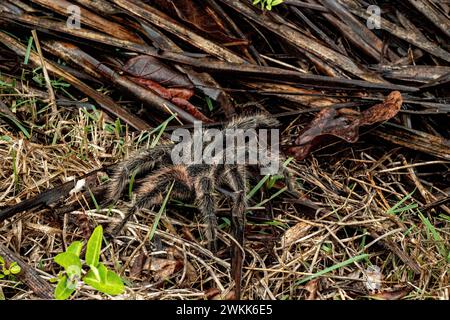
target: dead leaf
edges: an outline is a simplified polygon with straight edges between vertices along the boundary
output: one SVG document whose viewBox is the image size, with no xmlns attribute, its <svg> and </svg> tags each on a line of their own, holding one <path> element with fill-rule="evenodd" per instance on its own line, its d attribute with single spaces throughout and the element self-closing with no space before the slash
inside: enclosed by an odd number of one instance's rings
<svg viewBox="0 0 450 320">
<path fill-rule="evenodd" d="M 295 141 L 296 146 L 289 148 L 288 152 L 295 156 L 299 160 L 303 160 L 310 152 L 312 148 L 320 143 L 325 136 L 334 136 L 342 139 L 350 143 L 354 143 L 358 140 L 359 132 L 359 127 L 363 125 L 370 125 L 374 123 L 389 120 L 397 114 L 401 107 L 403 100 L 399 91 L 392 91 L 384 102 L 376 105 L 360 113 L 354 111 L 349 109 L 343 109 L 337 110 L 332 108 L 328 108 L 321 110 L 307 127 L 305 127 Z"/>
<path fill-rule="evenodd" d="M 170 88 L 175 87 L 192 89 L 194 84 L 183 74 L 174 70 L 156 58 L 145 55 L 140 55 L 133 58 L 129 59 L 123 67 L 122 70 L 128 74 L 134 77 L 151 80 L 159 84 L 164 87 Z"/>
<path fill-rule="evenodd" d="M 136 278 L 136 279 L 140 278 L 144 265 L 146 256 L 145 252 L 141 252 L 138 257 L 134 260 L 133 264 L 131 267 L 130 274 L 130 278 Z"/>
<path fill-rule="evenodd" d="M 190 99 L 194 94 L 193 90 L 189 89 L 177 88 L 166 88 L 154 81 L 149 79 L 134 77 L 127 77 L 131 80 L 137 83 L 142 86 L 146 87 L 154 91 L 158 94 L 165 99 L 170 100 L 174 98 L 178 98 L 186 100 Z"/>
<path fill-rule="evenodd" d="M 214 299 L 219 295 L 220 295 L 220 290 L 217 288 L 210 288 L 206 290 L 205 289 L 204 295 L 205 293 L 205 297 L 209 300 Z"/>
<path fill-rule="evenodd" d="M 394 117 L 399 111 L 403 103 L 403 99 L 400 92 L 396 91 L 392 91 L 383 103 L 374 106 L 366 110 L 361 113 L 362 116 L 359 125 L 369 125 L 378 122 L 386 121 Z"/>
<path fill-rule="evenodd" d="M 297 224 L 287 230 L 284 234 L 282 238 L 282 242 L 284 247 L 288 247 L 289 246 L 293 243 L 307 234 L 308 232 L 312 227 L 311 225 L 303 222 L 298 222 Z"/>
<path fill-rule="evenodd" d="M 131 74 L 127 78 L 159 95 L 161 97 L 170 101 L 197 119 L 206 122 L 213 122 L 209 118 L 204 115 L 200 110 L 188 101 L 194 94 L 193 85 L 187 77 L 179 72 L 173 70 L 157 59 L 149 56 L 141 55 L 129 60 L 122 69 L 125 73 Z"/>
<path fill-rule="evenodd" d="M 144 269 L 152 271 L 153 276 L 156 281 L 164 280 L 169 278 L 183 267 L 183 263 L 179 260 L 169 259 L 156 258 L 152 257 L 146 265 Z"/>
<path fill-rule="evenodd" d="M 176 97 L 174 97 L 170 100 L 179 107 L 199 120 L 203 121 L 204 122 L 211 122 L 213 121 L 204 115 L 204 114 L 200 112 L 198 108 L 193 105 L 188 101 L 184 99 Z"/>
<path fill-rule="evenodd" d="M 212 8 L 208 4 L 203 1 L 200 3 L 194 0 L 156 0 L 155 3 L 158 7 L 158 8 L 166 13 L 171 17 L 176 16 L 184 23 L 188 23 L 193 28 L 201 32 L 199 33 L 225 46 L 230 45 L 239 45 L 248 44 L 246 40 L 239 39 L 231 37 L 226 34 L 226 30 L 221 20 Z"/>
<path fill-rule="evenodd" d="M 401 299 L 411 292 L 413 290 L 409 288 L 400 288 L 402 289 L 388 290 L 384 291 L 370 295 L 370 297 L 379 300 L 397 300 Z"/>
<path fill-rule="evenodd" d="M 218 294 L 212 297 L 211 300 L 236 300 L 236 295 L 235 290 L 232 290 L 227 293 Z"/>
<path fill-rule="evenodd" d="M 186 270 L 185 281 L 186 282 L 190 284 L 195 282 L 196 281 L 198 277 L 198 273 L 192 264 L 188 261 L 186 261 L 186 265 L 185 266 Z"/>
<path fill-rule="evenodd" d="M 306 299 L 307 300 L 316 300 L 318 287 L 319 281 L 318 277 L 317 279 L 312 280 L 307 283 L 304 288 L 310 293 Z"/>
</svg>

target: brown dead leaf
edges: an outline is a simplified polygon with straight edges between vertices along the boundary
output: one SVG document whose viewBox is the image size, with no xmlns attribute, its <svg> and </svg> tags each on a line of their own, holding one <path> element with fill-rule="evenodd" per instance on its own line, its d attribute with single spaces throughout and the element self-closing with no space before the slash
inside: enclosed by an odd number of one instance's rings
<svg viewBox="0 0 450 320">
<path fill-rule="evenodd" d="M 316 300 L 318 287 L 319 282 L 319 278 L 312 280 L 307 283 L 304 288 L 309 292 L 309 294 L 306 300 Z"/>
<path fill-rule="evenodd" d="M 282 242 L 284 247 L 288 247 L 289 246 L 293 243 L 307 234 L 308 232 L 312 227 L 311 225 L 303 222 L 298 222 L 297 224 L 290 228 L 286 231 L 282 238 Z"/>
<path fill-rule="evenodd" d="M 212 297 L 211 300 L 236 300 L 236 294 L 234 290 L 232 290 L 227 293 L 218 294 Z"/>
<path fill-rule="evenodd" d="M 163 98 L 172 102 L 177 106 L 190 114 L 197 119 L 204 122 L 211 122 L 211 120 L 206 116 L 195 106 L 188 101 L 194 94 L 194 90 L 190 89 L 182 88 L 165 88 L 160 84 L 153 80 L 144 77 L 140 77 L 128 76 L 127 78 L 140 85 L 154 92 Z"/>
<path fill-rule="evenodd" d="M 143 78 L 135 77 L 127 77 L 137 83 L 154 91 L 162 97 L 168 100 L 172 100 L 173 98 L 177 98 L 186 100 L 190 99 L 193 95 L 194 91 L 190 89 L 178 88 L 166 88 L 162 86 L 156 82 L 152 80 Z"/>
<path fill-rule="evenodd" d="M 402 288 L 400 289 L 390 290 L 386 290 L 378 293 L 372 294 L 371 293 L 370 297 L 378 300 L 397 300 L 401 299 L 411 292 L 413 290 L 409 288 Z"/>
<path fill-rule="evenodd" d="M 289 148 L 288 152 L 295 156 L 299 160 L 303 160 L 310 152 L 312 148 L 320 143 L 325 136 L 334 136 L 342 139 L 350 143 L 354 143 L 358 140 L 359 132 L 359 127 L 363 125 L 370 125 L 374 123 L 389 120 L 397 114 L 401 107 L 403 100 L 399 91 L 392 91 L 384 102 L 376 105 L 360 113 L 347 109 L 342 109 L 338 110 L 331 108 L 321 110 L 307 127 L 305 127 L 295 141 L 296 146 Z"/>
<path fill-rule="evenodd" d="M 204 295 L 205 293 L 205 297 L 209 300 L 214 299 L 218 296 L 220 295 L 220 290 L 217 288 L 210 288 L 206 290 L 205 289 Z"/>
<path fill-rule="evenodd" d="M 174 97 L 170 100 L 176 105 L 199 120 L 203 121 L 204 122 L 212 122 L 212 120 L 207 117 L 202 113 L 200 112 L 198 108 L 193 105 L 188 101 L 184 99 L 176 97 Z"/>
<path fill-rule="evenodd" d="M 192 89 L 194 84 L 183 74 L 174 70 L 156 58 L 145 55 L 139 55 L 128 60 L 121 70 L 134 77 L 151 80 L 166 88 L 185 88 Z"/>
<path fill-rule="evenodd" d="M 164 280 L 169 278 L 173 275 L 183 267 L 183 262 L 179 260 L 171 259 L 154 258 L 152 257 L 144 267 L 144 269 L 151 271 L 155 280 L 158 281 Z"/>
<path fill-rule="evenodd" d="M 131 267 L 130 274 L 130 278 L 136 278 L 136 279 L 140 278 L 144 265 L 146 259 L 146 255 L 145 252 L 141 252 L 138 257 L 134 260 L 133 264 Z"/>
<path fill-rule="evenodd" d="M 226 34 L 226 30 L 221 20 L 212 8 L 208 4 L 203 1 L 199 2 L 195 0 L 154 0 L 159 9 L 163 11 L 172 17 L 177 16 L 183 23 L 187 23 L 191 27 L 200 32 L 200 34 L 218 42 L 225 46 L 234 44 L 237 45 L 247 44 L 246 40 L 239 39 L 231 37 Z"/>
<path fill-rule="evenodd" d="M 374 123 L 379 122 L 386 121 L 394 117 L 399 111 L 403 103 L 403 99 L 400 92 L 396 91 L 392 91 L 388 96 L 383 103 L 378 104 L 366 110 L 361 113 L 361 119 L 359 125 L 370 125 Z"/>
<path fill-rule="evenodd" d="M 198 276 L 198 273 L 192 264 L 188 261 L 186 261 L 186 266 L 185 264 L 186 270 L 185 281 L 188 283 L 193 283 L 197 280 Z"/>
</svg>

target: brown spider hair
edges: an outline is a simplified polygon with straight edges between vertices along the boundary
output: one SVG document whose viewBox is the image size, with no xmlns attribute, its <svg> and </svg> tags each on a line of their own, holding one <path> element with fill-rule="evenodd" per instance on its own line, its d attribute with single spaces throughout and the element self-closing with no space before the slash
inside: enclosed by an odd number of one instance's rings
<svg viewBox="0 0 450 320">
<path fill-rule="evenodd" d="M 188 201 L 194 199 L 207 226 L 206 237 L 210 250 L 217 251 L 216 233 L 217 225 L 216 210 L 217 198 L 216 189 L 222 185 L 229 187 L 232 191 L 233 208 L 232 213 L 232 229 L 233 236 L 237 242 L 243 244 L 244 240 L 245 210 L 247 203 L 246 197 L 247 191 L 247 169 L 245 165 L 239 164 L 173 164 L 171 157 L 172 145 L 162 145 L 151 149 L 140 151 L 119 165 L 112 175 L 108 190 L 108 200 L 117 201 L 125 189 L 131 174 L 142 176 L 136 191 L 136 201 L 123 220 L 113 231 L 113 236 L 117 235 L 123 228 L 129 218 L 142 208 L 148 208 L 161 203 L 173 182 L 171 197 L 183 201 Z M 261 114 L 253 114 L 253 115 L 234 118 L 222 128 L 225 129 L 247 129 L 274 128 L 279 126 L 279 122 L 274 118 Z M 243 261 L 243 252 L 238 248 L 234 248 L 233 257 L 234 261 Z M 236 275 L 242 266 L 235 263 L 232 268 L 232 274 Z M 240 283 L 236 283 L 236 294 L 240 295 Z"/>
</svg>

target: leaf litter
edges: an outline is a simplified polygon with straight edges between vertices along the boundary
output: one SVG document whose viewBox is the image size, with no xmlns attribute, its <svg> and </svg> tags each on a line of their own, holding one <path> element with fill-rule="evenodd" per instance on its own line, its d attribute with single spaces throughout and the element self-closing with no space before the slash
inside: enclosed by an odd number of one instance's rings
<svg viewBox="0 0 450 320">
<path fill-rule="evenodd" d="M 126 197 L 114 207 L 102 208 L 100 204 L 111 168 L 139 148 L 166 142 L 169 131 L 200 119 L 220 123 L 239 113 L 266 112 L 282 121 L 282 143 L 295 157 L 289 165 L 297 194 L 285 192 L 266 202 L 284 187 L 281 181 L 271 186 L 261 186 L 252 197 L 247 218 L 244 269 L 236 275 L 242 278 L 244 299 L 448 299 L 449 206 L 449 176 L 448 85 L 448 5 L 443 2 L 410 1 L 392 6 L 383 1 L 372 1 L 381 8 L 381 29 L 368 29 L 365 5 L 355 1 L 285 1 L 266 11 L 243 0 L 176 1 L 167 2 L 124 0 L 73 1 L 9 0 L 0 3 L 0 113 L 0 255 L 7 261 L 17 261 L 24 271 L 19 285 L 0 281 L 0 294 L 7 299 L 50 298 L 55 285 L 49 281 L 58 272 L 52 259 L 74 241 L 86 240 L 97 224 L 106 228 L 117 223 L 131 204 Z M 206 249 L 200 230 L 205 227 L 192 204 L 169 203 L 165 214 L 158 216 L 158 208 L 145 210 L 128 224 L 125 232 L 102 252 L 103 260 L 126 280 L 127 290 L 122 298 L 163 299 L 230 299 L 236 297 L 230 257 L 230 205 L 226 200 L 218 205 L 220 250 L 215 254 Z M 67 28 L 67 7 L 73 3 L 81 7 L 81 29 Z M 106 299 L 104 295 L 82 286 L 75 299 Z M 151 242 L 145 236 L 156 218 L 160 219 Z M 364 272 L 371 266 L 380 267 L 368 280 Z M 43 50 L 37 50 L 30 38 L 37 38 Z M 168 119 L 164 133 L 157 130 Z M 43 60 L 49 77 L 43 75 Z M 56 104 L 59 121 L 54 117 Z"/>
</svg>

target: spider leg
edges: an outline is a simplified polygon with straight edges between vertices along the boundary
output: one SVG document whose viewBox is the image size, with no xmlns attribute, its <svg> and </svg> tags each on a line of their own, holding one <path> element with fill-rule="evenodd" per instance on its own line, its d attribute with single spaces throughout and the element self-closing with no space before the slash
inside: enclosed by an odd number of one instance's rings
<svg viewBox="0 0 450 320">
<path fill-rule="evenodd" d="M 292 182 L 292 178 L 289 169 L 282 165 L 281 168 L 281 173 L 283 176 L 285 184 L 290 192 L 295 192 L 295 190 L 294 186 Z"/>
<path fill-rule="evenodd" d="M 226 129 L 243 129 L 270 128 L 274 128 L 279 126 L 280 124 L 278 120 L 268 115 L 265 115 L 261 113 L 259 113 L 249 116 L 237 117 L 233 118 L 231 122 L 226 125 Z"/>
<path fill-rule="evenodd" d="M 129 219 L 142 208 L 150 208 L 151 206 L 161 204 L 172 183 L 173 183 L 173 186 L 171 194 L 172 197 L 180 200 L 186 200 L 192 198 L 193 188 L 185 167 L 179 166 L 173 166 L 160 169 L 153 175 L 145 178 L 145 179 L 136 191 L 136 202 L 133 206 L 127 213 L 124 218 L 118 226 L 116 226 L 112 232 L 112 237 L 117 236 L 121 231 Z"/>
<path fill-rule="evenodd" d="M 233 198 L 234 203 L 232 211 L 232 234 L 236 241 L 243 247 L 244 246 L 245 208 L 247 207 L 246 196 L 247 192 L 246 181 L 246 171 L 244 166 L 229 166 L 228 167 L 225 173 L 227 183 L 235 193 L 234 200 Z M 232 268 L 231 273 L 235 283 L 236 298 L 240 300 L 241 292 L 241 279 L 243 263 L 245 252 L 238 246 L 234 244 L 232 247 Z"/>
<path fill-rule="evenodd" d="M 215 182 L 213 178 L 209 173 L 200 175 L 195 178 L 194 186 L 195 186 L 197 204 L 204 219 L 207 225 L 206 237 L 208 241 L 208 248 L 214 252 L 217 252 L 216 230 L 218 225 L 217 221 L 216 212 L 216 200 L 214 195 L 215 187 Z"/>
<path fill-rule="evenodd" d="M 135 157 L 132 157 L 122 163 L 114 170 L 108 190 L 108 198 L 109 202 L 116 202 L 120 197 L 129 181 L 130 174 L 135 173 L 142 173 L 147 172 L 155 168 L 155 166 L 165 160 L 168 155 L 170 160 L 170 146 L 162 145 L 142 152 Z"/>
</svg>

